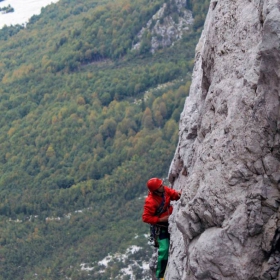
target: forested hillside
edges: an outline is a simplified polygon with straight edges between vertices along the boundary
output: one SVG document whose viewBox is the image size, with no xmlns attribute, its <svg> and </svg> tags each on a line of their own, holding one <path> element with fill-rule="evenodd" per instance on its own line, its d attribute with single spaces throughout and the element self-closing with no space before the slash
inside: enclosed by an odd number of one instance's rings
<svg viewBox="0 0 280 280">
<path fill-rule="evenodd" d="M 4 27 L 0 32 L 0 214 L 1 233 L 0 238 L 0 279 L 111 279 L 129 279 L 120 275 L 120 269 L 125 265 L 117 262 L 100 275 L 97 263 L 109 254 L 124 253 L 130 245 L 139 245 L 142 249 L 134 256 L 138 261 L 148 260 L 150 252 L 144 234 L 148 232 L 148 226 L 141 222 L 141 214 L 144 196 L 146 192 L 145 182 L 152 176 L 166 177 L 176 146 L 180 113 L 189 90 L 195 46 L 199 37 L 209 4 L 208 0 L 187 1 L 186 8 L 193 12 L 194 25 L 181 39 L 168 48 L 163 48 L 152 54 L 145 40 L 139 50 L 132 50 L 132 45 L 138 40 L 137 35 L 140 31 L 163 4 L 165 0 L 117 0 L 113 2 L 105 0 L 61 0 L 43 9 L 41 15 L 33 16 L 25 28 L 21 26 Z M 141 269 L 134 264 L 134 274 L 138 273 L 136 279 L 144 279 Z M 86 263 L 95 269 L 89 271 L 81 270 L 81 263 Z"/>
</svg>

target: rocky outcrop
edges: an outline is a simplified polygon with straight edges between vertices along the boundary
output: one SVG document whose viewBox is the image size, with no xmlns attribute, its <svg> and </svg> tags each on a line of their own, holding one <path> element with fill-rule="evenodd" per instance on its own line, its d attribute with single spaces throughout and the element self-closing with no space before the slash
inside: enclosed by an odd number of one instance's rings
<svg viewBox="0 0 280 280">
<path fill-rule="evenodd" d="M 190 92 L 181 115 L 178 146 L 169 173 L 169 179 L 174 188 L 183 191 L 181 201 L 174 207 L 174 213 L 170 218 L 171 241 L 169 262 L 165 279 L 173 280 L 216 279 L 236 279 L 240 280 L 267 279 L 280 279 L 280 210 L 280 79 L 280 0 L 212 0 L 210 6 L 202 35 L 196 50 L 196 60 Z"/>
<path fill-rule="evenodd" d="M 133 50 L 139 50 L 145 39 L 149 41 L 150 51 L 153 53 L 160 48 L 170 47 L 174 43 L 182 38 L 183 34 L 187 31 L 192 27 L 193 21 L 192 14 L 190 10 L 186 9 L 186 1 L 182 0 L 177 0 L 173 1 L 169 1 L 163 4 L 161 8 L 157 12 L 147 23 L 146 27 L 143 27 L 137 36 L 140 41 L 133 45 Z M 175 12 L 171 13 L 172 9 Z M 146 38 L 143 38 L 145 34 Z"/>
</svg>

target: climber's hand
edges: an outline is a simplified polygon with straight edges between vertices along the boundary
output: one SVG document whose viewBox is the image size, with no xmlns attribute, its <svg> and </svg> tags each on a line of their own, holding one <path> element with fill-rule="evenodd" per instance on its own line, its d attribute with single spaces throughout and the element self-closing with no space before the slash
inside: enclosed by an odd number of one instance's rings
<svg viewBox="0 0 280 280">
<path fill-rule="evenodd" d="M 166 216 L 159 218 L 159 222 L 168 222 L 169 215 L 167 216 Z"/>
</svg>

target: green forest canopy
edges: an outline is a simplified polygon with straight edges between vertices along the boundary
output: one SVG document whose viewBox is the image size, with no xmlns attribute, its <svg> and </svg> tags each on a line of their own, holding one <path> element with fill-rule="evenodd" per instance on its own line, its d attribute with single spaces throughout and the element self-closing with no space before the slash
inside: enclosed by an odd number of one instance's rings
<svg viewBox="0 0 280 280">
<path fill-rule="evenodd" d="M 0 237 L 0 279 L 34 279 L 34 272 L 43 279 L 89 279 L 87 275 L 77 268 L 81 262 L 96 262 L 110 253 L 125 250 L 129 245 L 137 243 L 143 247 L 146 243 L 144 239 L 134 240 L 135 234 L 147 233 L 147 227 L 140 220 L 143 199 L 138 199 L 146 193 L 145 182 L 151 176 L 166 177 L 177 142 L 178 122 L 189 89 L 195 46 L 199 37 L 208 6 L 210 1 L 187 1 L 187 6 L 194 11 L 194 28 L 171 48 L 161 50 L 156 53 L 131 51 L 131 46 L 140 30 L 163 3 L 163 1 L 131 0 L 110 2 L 89 0 L 83 1 L 62 0 L 43 9 L 41 15 L 32 17 L 26 28 L 19 26 L 5 27 L 0 30 L 0 147 L 0 220 L 2 231 Z M 45 219 L 52 217 L 64 217 L 69 213 L 73 213 L 67 218 L 56 220 Z M 73 214 L 79 209 L 86 209 L 80 214 Z M 109 279 L 105 272 L 102 277 Z M 119 271 L 115 267 L 113 274 Z"/>
</svg>

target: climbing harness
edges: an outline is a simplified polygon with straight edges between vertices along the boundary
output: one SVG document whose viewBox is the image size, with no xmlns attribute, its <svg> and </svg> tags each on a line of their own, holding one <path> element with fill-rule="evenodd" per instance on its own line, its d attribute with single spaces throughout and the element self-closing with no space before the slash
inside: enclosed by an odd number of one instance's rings
<svg viewBox="0 0 280 280">
<path fill-rule="evenodd" d="M 160 232 L 160 227 L 165 227 L 164 225 L 160 225 L 156 224 L 157 225 L 150 225 L 150 233 L 149 244 L 155 247 L 156 248 L 160 247 L 159 246 L 157 239 L 157 235 L 158 237 Z M 157 209 L 155 213 L 156 216 L 160 216 L 164 211 L 165 199 L 165 193 L 161 202 L 161 203 Z"/>
<path fill-rule="evenodd" d="M 150 233 L 149 244 L 155 247 L 156 248 L 160 247 L 159 246 L 158 242 L 156 237 L 159 236 L 160 231 L 160 227 L 156 225 L 150 225 Z"/>
</svg>

